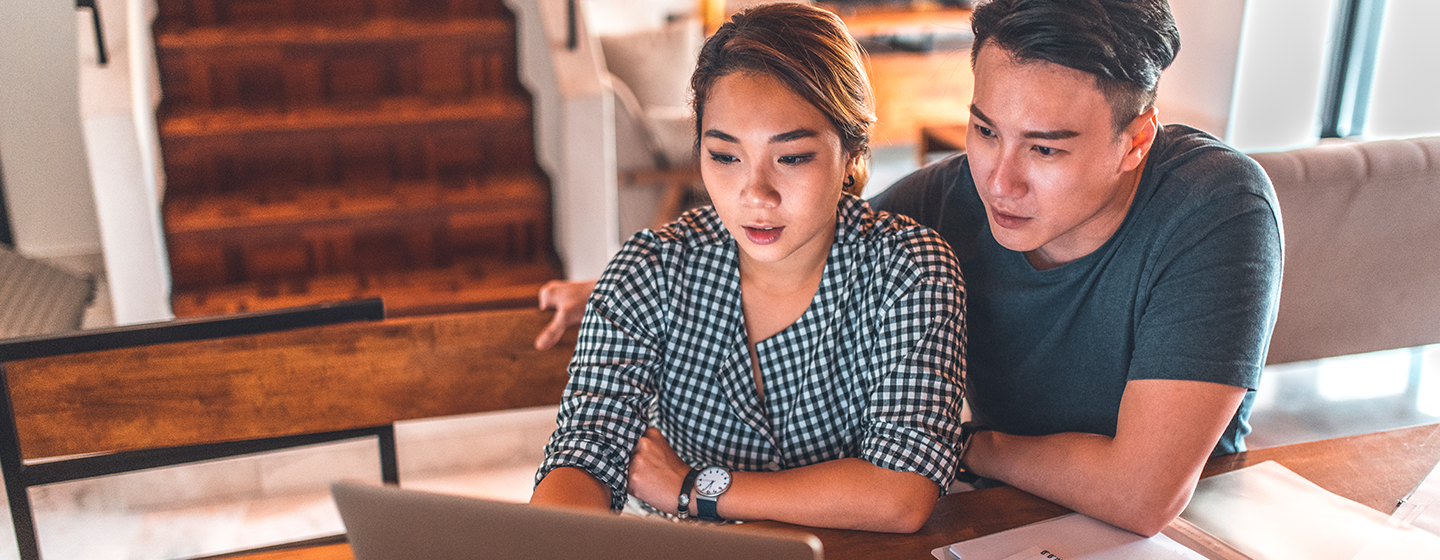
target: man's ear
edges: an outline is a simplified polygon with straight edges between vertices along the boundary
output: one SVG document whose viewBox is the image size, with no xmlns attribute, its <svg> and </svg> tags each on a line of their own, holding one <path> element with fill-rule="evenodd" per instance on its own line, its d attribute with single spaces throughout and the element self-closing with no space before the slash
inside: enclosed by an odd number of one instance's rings
<svg viewBox="0 0 1440 560">
<path fill-rule="evenodd" d="M 1138 167 L 1143 163 L 1151 148 L 1158 132 L 1158 109 L 1152 106 L 1134 118 L 1124 131 L 1122 137 L 1128 149 L 1121 161 L 1121 172 L 1128 172 Z"/>
</svg>

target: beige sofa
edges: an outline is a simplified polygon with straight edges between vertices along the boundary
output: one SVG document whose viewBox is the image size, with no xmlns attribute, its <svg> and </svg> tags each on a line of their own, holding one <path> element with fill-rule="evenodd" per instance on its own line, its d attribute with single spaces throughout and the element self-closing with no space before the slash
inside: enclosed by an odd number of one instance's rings
<svg viewBox="0 0 1440 560">
<path fill-rule="evenodd" d="M 1267 363 L 1276 364 L 1440 342 L 1440 136 L 1415 139 L 1334 143 L 1285 152 L 1252 154 L 1273 180 L 1280 202 L 1285 238 L 1285 268 L 1279 312 Z"/>
</svg>

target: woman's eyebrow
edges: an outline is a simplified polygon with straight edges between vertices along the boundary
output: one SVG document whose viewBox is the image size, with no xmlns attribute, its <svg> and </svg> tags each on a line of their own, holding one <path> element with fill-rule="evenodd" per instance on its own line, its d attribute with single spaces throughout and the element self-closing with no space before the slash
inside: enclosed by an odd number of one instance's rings
<svg viewBox="0 0 1440 560">
<path fill-rule="evenodd" d="M 771 144 L 788 142 L 804 138 L 816 137 L 820 134 L 814 130 L 806 129 L 797 129 L 792 131 L 782 133 L 772 136 L 769 141 Z M 739 141 L 736 137 L 716 129 L 711 129 L 704 132 L 702 136 L 709 138 L 714 138 L 725 142 L 738 143 Z"/>
<path fill-rule="evenodd" d="M 798 129 L 780 134 L 771 137 L 770 144 L 788 142 L 804 138 L 809 138 L 818 136 L 819 132 L 809 129 Z"/>
<path fill-rule="evenodd" d="M 713 138 L 726 142 L 737 143 L 740 141 L 735 137 L 715 129 L 711 129 L 704 132 L 702 137 Z"/>
</svg>

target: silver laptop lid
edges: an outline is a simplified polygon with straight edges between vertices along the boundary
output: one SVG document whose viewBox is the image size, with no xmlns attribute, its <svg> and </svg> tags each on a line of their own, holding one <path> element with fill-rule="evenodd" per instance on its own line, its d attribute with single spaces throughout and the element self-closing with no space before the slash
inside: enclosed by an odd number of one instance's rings
<svg viewBox="0 0 1440 560">
<path fill-rule="evenodd" d="M 543 508 L 339 481 L 332 485 L 332 492 L 347 531 L 347 537 L 356 560 L 454 560 L 483 558 L 526 559 L 645 560 L 732 560 L 762 558 L 781 560 L 821 560 L 823 556 L 819 538 L 805 533 L 670 522 L 592 512 Z"/>
</svg>

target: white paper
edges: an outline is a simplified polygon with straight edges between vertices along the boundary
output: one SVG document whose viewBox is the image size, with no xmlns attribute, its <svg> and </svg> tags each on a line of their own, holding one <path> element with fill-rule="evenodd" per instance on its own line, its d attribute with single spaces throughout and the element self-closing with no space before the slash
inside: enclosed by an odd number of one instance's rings
<svg viewBox="0 0 1440 560">
<path fill-rule="evenodd" d="M 1413 492 L 1399 506 L 1390 518 L 1392 523 L 1402 526 L 1413 526 L 1427 531 L 1434 534 L 1440 535 L 1440 465 L 1433 469 Z"/>
<path fill-rule="evenodd" d="M 1031 560 L 1035 558 L 1056 558 L 1060 560 L 1207 560 L 1203 556 L 1181 545 L 1163 534 L 1146 538 L 1083 515 L 1072 513 L 1052 519 L 935 549 L 931 552 L 938 560 Z M 1051 556 L 1035 556 L 1041 551 Z"/>
<path fill-rule="evenodd" d="M 1193 497 L 1182 517 L 1256 560 L 1285 560 L 1299 558 L 1310 560 L 1356 560 L 1440 558 L 1440 536 L 1390 523 L 1385 514 L 1327 491 L 1274 462 L 1264 463 L 1201 480 Z"/>
</svg>

